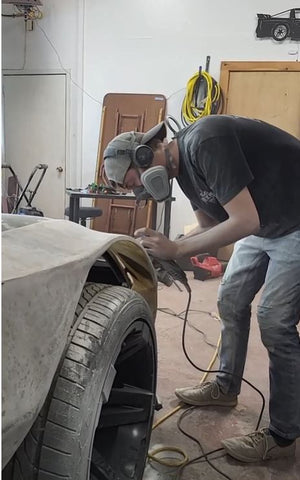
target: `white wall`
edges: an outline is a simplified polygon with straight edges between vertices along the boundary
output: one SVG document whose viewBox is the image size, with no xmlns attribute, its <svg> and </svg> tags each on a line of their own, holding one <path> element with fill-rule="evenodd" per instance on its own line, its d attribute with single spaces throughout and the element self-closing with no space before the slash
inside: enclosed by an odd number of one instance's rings
<svg viewBox="0 0 300 480">
<path fill-rule="evenodd" d="M 168 97 L 168 113 L 180 118 L 180 109 L 187 81 L 198 70 L 199 66 L 205 67 L 206 56 L 211 55 L 210 72 L 218 81 L 221 61 L 254 60 L 294 61 L 299 57 L 299 43 L 286 40 L 282 44 L 269 39 L 258 40 L 255 36 L 256 13 L 275 13 L 298 6 L 294 0 L 253 0 L 249 1 L 231 0 L 214 0 L 111 0 L 41 0 L 45 4 L 41 7 L 44 17 L 39 22 L 59 54 L 63 67 L 70 72 L 73 80 L 84 89 L 87 95 L 70 81 L 70 102 L 69 179 L 73 186 L 85 186 L 94 179 L 101 112 L 101 101 L 107 92 L 160 93 Z M 35 28 L 33 32 L 27 32 L 27 52 L 25 69 L 62 69 L 60 62 L 41 30 Z M 18 68 L 22 65 L 24 49 L 24 38 L 23 21 L 18 19 L 3 19 L 3 68 Z M 183 225 L 195 222 L 194 216 L 188 202 L 175 184 L 174 193 L 177 199 L 172 208 L 171 238 L 183 231 Z"/>
<path fill-rule="evenodd" d="M 55 0 L 42 0 L 43 5 L 40 9 L 43 14 L 43 19 L 36 21 L 33 31 L 25 31 L 25 24 L 23 18 L 8 18 L 2 17 L 2 69 L 27 73 L 47 72 L 47 73 L 68 71 L 68 103 L 67 107 L 69 113 L 67 155 L 67 169 L 66 186 L 79 186 L 82 181 L 81 165 L 82 161 L 83 96 L 82 91 L 71 82 L 73 81 L 82 86 L 83 80 L 83 50 L 84 2 L 80 0 L 69 0 L 65 1 Z M 2 13 L 9 14 L 17 10 L 11 5 L 2 5 Z"/>
</svg>

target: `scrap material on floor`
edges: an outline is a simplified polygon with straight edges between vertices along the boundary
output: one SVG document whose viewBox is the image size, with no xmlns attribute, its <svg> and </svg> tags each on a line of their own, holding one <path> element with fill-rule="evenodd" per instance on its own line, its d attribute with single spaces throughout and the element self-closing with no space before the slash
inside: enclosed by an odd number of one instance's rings
<svg viewBox="0 0 300 480">
<path fill-rule="evenodd" d="M 223 407 L 197 407 L 187 411 L 187 407 L 181 409 L 152 431 L 150 451 L 164 447 L 176 447 L 182 450 L 190 460 L 202 454 L 200 446 L 180 432 L 177 426 L 177 422 L 181 414 L 186 412 L 181 424 L 182 429 L 198 440 L 206 453 L 221 447 L 221 439 L 247 434 L 255 430 L 262 405 L 262 398 L 244 382 L 237 406 L 233 408 Z M 163 408 L 155 414 L 154 423 L 179 405 L 174 393 L 175 388 L 196 385 L 204 375 L 190 364 L 183 353 L 181 341 L 183 322 L 182 316 L 171 316 L 172 312 L 179 314 L 185 311 L 188 298 L 187 293 L 183 288 L 181 293 L 174 284 L 170 288 L 159 283 L 158 310 L 156 325 L 158 348 L 158 381 L 157 394 Z M 219 480 L 226 478 L 233 480 L 300 480 L 300 441 L 297 440 L 296 458 L 281 459 L 253 464 L 241 463 L 226 455 L 221 451 L 209 457 L 213 463 L 225 476 L 215 470 L 204 460 L 186 467 L 179 477 L 177 468 L 165 467 L 148 459 L 143 480 L 202 480 Z M 193 272 L 186 272 L 192 291 L 192 299 L 186 336 L 186 344 L 188 352 L 193 362 L 203 369 L 207 368 L 214 354 L 220 333 L 220 323 L 218 319 L 216 300 L 220 278 L 214 278 L 202 281 L 193 278 Z M 260 427 L 268 426 L 268 355 L 261 341 L 255 313 L 259 294 L 253 304 L 249 346 L 244 377 L 263 393 L 266 403 Z M 160 453 L 160 457 L 176 457 L 175 461 L 180 462 L 181 456 L 167 452 Z M 219 365 L 218 358 L 213 368 L 217 369 Z M 210 374 L 206 380 L 212 379 L 215 374 Z"/>
</svg>

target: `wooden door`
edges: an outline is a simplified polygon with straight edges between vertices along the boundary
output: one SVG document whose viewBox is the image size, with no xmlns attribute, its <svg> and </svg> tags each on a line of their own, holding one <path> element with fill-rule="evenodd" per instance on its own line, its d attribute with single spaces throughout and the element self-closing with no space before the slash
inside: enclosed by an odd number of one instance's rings
<svg viewBox="0 0 300 480">
<path fill-rule="evenodd" d="M 103 183 L 100 173 L 101 165 L 103 161 L 103 152 L 109 142 L 118 134 L 129 131 L 134 131 L 145 132 L 164 119 L 166 107 L 166 100 L 163 95 L 149 94 L 135 94 L 109 93 L 104 97 L 100 130 L 98 150 L 97 167 L 95 181 L 97 184 Z M 137 208 L 135 201 L 119 198 L 115 200 L 96 199 L 95 205 L 103 210 L 103 214 L 92 221 L 92 228 L 99 231 L 104 231 L 114 233 L 120 233 L 132 235 L 135 229 L 141 227 L 148 225 L 155 228 L 156 208 L 152 201 L 143 209 Z"/>
<path fill-rule="evenodd" d="M 223 113 L 239 115 L 263 120 L 287 131 L 298 138 L 300 138 L 300 63 L 296 62 L 222 62 L 221 67 L 220 84 L 224 98 L 224 106 Z"/>
<path fill-rule="evenodd" d="M 48 169 L 33 201 L 32 205 L 43 211 L 45 216 L 53 218 L 64 218 L 65 195 L 66 145 L 66 74 L 33 74 L 3 73 L 4 120 L 4 153 L 5 163 L 11 165 L 19 179 L 23 188 L 26 184 L 30 174 L 35 166 L 40 163 L 48 164 Z M 38 171 L 28 188 L 33 191 L 39 176 Z M 24 201 L 21 205 L 27 204 Z"/>
</svg>

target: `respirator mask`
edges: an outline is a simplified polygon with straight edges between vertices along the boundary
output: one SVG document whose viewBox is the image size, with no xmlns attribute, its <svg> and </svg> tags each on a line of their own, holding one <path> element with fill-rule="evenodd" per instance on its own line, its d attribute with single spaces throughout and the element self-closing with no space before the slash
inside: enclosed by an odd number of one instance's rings
<svg viewBox="0 0 300 480">
<path fill-rule="evenodd" d="M 138 201 L 146 200 L 152 198 L 158 202 L 166 201 L 165 200 L 170 197 L 170 185 L 167 171 L 164 166 L 154 166 L 142 173 L 140 178 L 142 185 L 133 189 L 133 191 Z"/>
</svg>

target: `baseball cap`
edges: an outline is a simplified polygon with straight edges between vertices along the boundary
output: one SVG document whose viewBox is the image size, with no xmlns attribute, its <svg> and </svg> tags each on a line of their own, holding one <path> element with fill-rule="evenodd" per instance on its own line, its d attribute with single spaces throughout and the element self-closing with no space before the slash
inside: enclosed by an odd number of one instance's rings
<svg viewBox="0 0 300 480">
<path fill-rule="evenodd" d="M 109 142 L 103 153 L 105 174 L 109 180 L 121 185 L 122 185 L 126 174 L 134 158 L 134 150 L 140 145 L 146 144 L 156 137 L 162 141 L 166 136 L 167 132 L 165 122 L 160 122 L 145 133 L 132 131 L 121 133 Z"/>
</svg>

